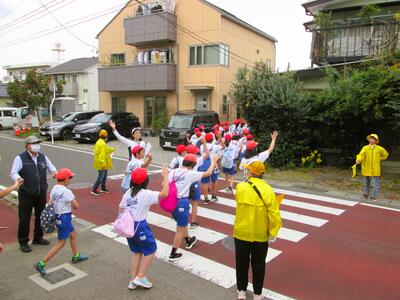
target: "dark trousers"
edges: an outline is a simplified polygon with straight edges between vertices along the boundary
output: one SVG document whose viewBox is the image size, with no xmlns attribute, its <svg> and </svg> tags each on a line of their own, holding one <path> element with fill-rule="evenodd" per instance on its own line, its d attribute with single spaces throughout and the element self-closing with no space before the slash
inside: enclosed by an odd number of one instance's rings
<svg viewBox="0 0 400 300">
<path fill-rule="evenodd" d="M 265 271 L 265 262 L 268 250 L 268 242 L 249 242 L 241 240 L 235 238 L 235 245 L 236 267 L 237 291 L 246 291 L 248 284 L 248 273 L 250 260 L 252 269 L 254 294 L 261 295 L 264 281 Z"/>
<path fill-rule="evenodd" d="M 32 210 L 34 207 L 35 215 L 34 235 L 33 238 L 35 240 L 39 240 L 43 238 L 43 231 L 40 224 L 40 215 L 44 209 L 46 204 L 46 192 L 42 192 L 39 196 L 34 197 L 26 195 L 22 193 L 18 193 L 18 197 L 19 201 L 18 208 L 19 221 L 18 230 L 18 238 L 20 245 L 29 243 L 30 223 L 32 214 Z"/>
<path fill-rule="evenodd" d="M 98 170 L 98 176 L 96 181 L 93 187 L 93 191 L 96 191 L 101 184 L 101 189 L 105 190 L 106 188 L 106 182 L 107 178 L 108 170 Z"/>
</svg>

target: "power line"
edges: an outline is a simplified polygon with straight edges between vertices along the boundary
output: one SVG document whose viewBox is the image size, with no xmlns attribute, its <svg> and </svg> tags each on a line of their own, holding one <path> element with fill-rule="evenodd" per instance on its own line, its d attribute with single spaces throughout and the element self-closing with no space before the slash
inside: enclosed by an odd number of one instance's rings
<svg viewBox="0 0 400 300">
<path fill-rule="evenodd" d="M 57 18 L 56 18 L 43 2 L 40 0 L 38 0 L 48 12 L 53 19 L 62 26 L 63 29 L 65 30 L 78 40 L 84 44 L 88 46 L 97 50 L 97 47 L 94 46 L 81 39 L 80 37 L 75 34 L 70 30 Z M 73 1 L 68 4 L 70 4 L 77 0 L 73 0 Z"/>
</svg>

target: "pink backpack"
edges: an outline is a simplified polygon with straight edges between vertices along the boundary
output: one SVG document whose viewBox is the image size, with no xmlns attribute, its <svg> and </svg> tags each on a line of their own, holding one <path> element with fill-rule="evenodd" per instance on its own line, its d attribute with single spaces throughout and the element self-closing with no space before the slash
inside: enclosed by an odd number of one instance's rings
<svg viewBox="0 0 400 300">
<path fill-rule="evenodd" d="M 169 192 L 167 197 L 162 199 L 160 199 L 159 203 L 161 208 L 167 212 L 171 213 L 176 209 L 178 200 L 177 196 L 178 192 L 177 191 L 176 182 L 180 177 L 186 173 L 187 172 L 183 172 L 179 177 L 175 178 L 174 179 L 175 173 L 174 171 L 174 175 L 169 185 Z"/>
<path fill-rule="evenodd" d="M 114 222 L 113 227 L 114 232 L 118 234 L 119 236 L 123 237 L 132 238 L 135 234 L 134 221 L 128 208 L 124 210 L 124 212 L 120 214 Z"/>
</svg>

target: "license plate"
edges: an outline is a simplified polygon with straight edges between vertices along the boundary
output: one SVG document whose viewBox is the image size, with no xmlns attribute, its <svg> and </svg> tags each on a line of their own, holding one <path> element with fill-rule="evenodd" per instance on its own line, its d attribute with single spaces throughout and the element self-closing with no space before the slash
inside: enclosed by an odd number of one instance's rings
<svg viewBox="0 0 400 300">
<path fill-rule="evenodd" d="M 171 147 L 171 142 L 165 142 L 165 147 Z"/>
<path fill-rule="evenodd" d="M 41 132 L 42 137 L 43 136 L 46 136 L 46 132 Z"/>
<path fill-rule="evenodd" d="M 82 136 L 79 134 L 75 134 L 76 139 L 77 138 L 80 138 Z"/>
</svg>

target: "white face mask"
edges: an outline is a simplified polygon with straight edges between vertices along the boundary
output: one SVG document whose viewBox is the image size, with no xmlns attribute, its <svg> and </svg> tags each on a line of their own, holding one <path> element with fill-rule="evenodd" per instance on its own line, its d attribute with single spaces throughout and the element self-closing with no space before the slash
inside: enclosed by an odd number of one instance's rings
<svg viewBox="0 0 400 300">
<path fill-rule="evenodd" d="M 38 144 L 32 144 L 31 147 L 31 151 L 35 153 L 36 153 L 40 152 L 41 146 Z"/>
</svg>

